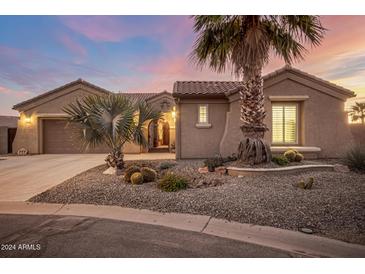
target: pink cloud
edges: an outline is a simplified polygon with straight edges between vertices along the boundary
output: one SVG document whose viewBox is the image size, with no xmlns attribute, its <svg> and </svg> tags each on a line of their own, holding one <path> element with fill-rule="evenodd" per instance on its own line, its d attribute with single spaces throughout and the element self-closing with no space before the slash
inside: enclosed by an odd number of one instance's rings
<svg viewBox="0 0 365 274">
<path fill-rule="evenodd" d="M 91 40 L 99 42 L 116 42 L 128 37 L 132 37 L 142 32 L 146 33 L 147 30 L 140 26 L 136 24 L 132 25 L 128 24 L 123 24 L 117 17 L 111 16 L 61 16 L 60 19 L 62 23 L 74 31 L 79 33 L 85 36 Z"/>
<path fill-rule="evenodd" d="M 0 94 L 8 95 L 13 96 L 17 98 L 25 98 L 30 96 L 34 94 L 33 93 L 28 91 L 16 90 L 11 89 L 6 87 L 0 86 Z"/>
<path fill-rule="evenodd" d="M 79 43 L 69 37 L 68 35 L 63 34 L 58 37 L 58 38 L 61 43 L 68 49 L 73 53 L 80 57 L 85 57 L 87 54 L 87 50 Z"/>
</svg>

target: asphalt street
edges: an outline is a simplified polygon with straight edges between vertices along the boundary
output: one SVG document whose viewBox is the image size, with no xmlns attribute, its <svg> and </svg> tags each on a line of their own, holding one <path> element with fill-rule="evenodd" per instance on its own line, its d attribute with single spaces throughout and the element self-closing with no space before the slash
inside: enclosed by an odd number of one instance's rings
<svg viewBox="0 0 365 274">
<path fill-rule="evenodd" d="M 153 257 L 166 257 L 170 258 L 189 257 L 212 257 L 216 258 L 231 257 L 297 257 L 298 255 L 290 254 L 286 252 L 270 248 L 195 232 L 180 230 L 159 226 L 97 218 L 65 216 L 19 215 L 0 215 L 0 242 L 1 246 L 0 257 L 82 257 L 148 258 Z"/>
</svg>

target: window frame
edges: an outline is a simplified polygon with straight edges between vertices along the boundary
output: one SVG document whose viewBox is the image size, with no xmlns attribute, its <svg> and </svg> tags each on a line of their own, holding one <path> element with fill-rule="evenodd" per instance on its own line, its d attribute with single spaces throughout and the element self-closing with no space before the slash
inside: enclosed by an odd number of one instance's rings
<svg viewBox="0 0 365 274">
<path fill-rule="evenodd" d="M 197 115 L 197 120 L 196 127 L 201 128 L 207 128 L 211 127 L 211 125 L 209 119 L 209 105 L 207 104 L 198 104 Z M 200 111 L 201 107 L 206 107 L 206 121 L 204 122 L 200 121 Z"/>
<path fill-rule="evenodd" d="M 271 134 L 271 139 L 272 145 L 280 146 L 280 145 L 284 146 L 293 145 L 299 145 L 299 139 L 300 133 L 299 135 L 300 125 L 299 126 L 300 118 L 300 107 L 299 102 L 294 102 L 290 101 L 292 102 L 273 102 L 271 106 L 271 120 L 272 118 L 271 125 L 271 129 L 272 127 Z M 273 137 L 274 130 L 273 119 L 273 107 L 276 106 L 283 106 L 281 107 L 290 106 L 295 106 L 296 112 L 296 125 L 295 130 L 296 132 L 295 137 L 295 141 L 293 142 L 274 142 Z M 283 126 L 283 140 L 285 140 L 285 110 L 283 113 L 283 121 L 284 119 Z"/>
</svg>

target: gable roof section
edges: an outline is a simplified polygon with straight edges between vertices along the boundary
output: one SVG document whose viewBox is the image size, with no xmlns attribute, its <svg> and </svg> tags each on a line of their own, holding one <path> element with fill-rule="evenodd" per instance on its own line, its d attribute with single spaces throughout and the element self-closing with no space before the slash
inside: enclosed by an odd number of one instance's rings
<svg viewBox="0 0 365 274">
<path fill-rule="evenodd" d="M 176 97 L 192 97 L 204 95 L 217 96 L 222 96 L 227 97 L 239 91 L 242 82 L 238 81 L 179 81 L 174 83 L 173 96 Z M 290 66 L 284 66 L 284 67 L 266 75 L 263 78 L 264 82 L 267 82 L 280 76 L 286 74 L 284 73 L 292 74 L 300 78 L 302 78 L 317 84 L 318 86 L 323 88 L 316 89 L 325 93 L 329 94 L 328 89 L 330 90 L 331 95 L 343 99 L 343 97 L 354 97 L 355 93 L 352 91 L 312 75 Z"/>
<path fill-rule="evenodd" d="M 237 81 L 178 81 L 174 83 L 173 91 L 173 95 L 180 96 L 202 95 L 211 96 L 224 96 L 226 92 L 228 92 L 240 86 L 241 82 Z"/>
<path fill-rule="evenodd" d="M 126 96 L 131 100 L 135 100 L 138 101 L 140 100 L 145 101 L 149 101 L 155 98 L 165 94 L 169 96 L 173 96 L 172 95 L 170 92 L 164 91 L 162 92 L 156 93 L 137 93 L 121 92 L 117 93 Z"/>
<path fill-rule="evenodd" d="M 68 83 L 57 88 L 41 94 L 30 99 L 24 101 L 13 106 L 13 109 L 17 109 L 26 105 L 34 102 L 38 100 L 46 97 L 56 93 L 64 89 L 71 87 L 75 85 L 82 84 L 86 86 L 90 87 L 99 91 L 106 94 L 110 94 L 111 92 L 105 89 L 90 83 L 80 78 L 74 81 Z"/>
</svg>

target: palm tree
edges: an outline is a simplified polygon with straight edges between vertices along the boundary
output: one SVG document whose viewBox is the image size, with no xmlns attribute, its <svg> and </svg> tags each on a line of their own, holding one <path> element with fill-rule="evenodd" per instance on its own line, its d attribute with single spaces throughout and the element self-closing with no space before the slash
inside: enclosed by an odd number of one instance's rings
<svg viewBox="0 0 365 274">
<path fill-rule="evenodd" d="M 123 148 L 124 144 L 132 142 L 144 146 L 148 143 L 143 133 L 147 121 L 160 119 L 161 113 L 157 111 L 153 110 L 151 106 L 144 102 L 138 102 L 132 101 L 120 94 L 111 94 L 107 96 L 99 96 L 95 95 L 89 96 L 70 104 L 62 110 L 69 115 L 69 123 L 80 123 L 80 137 L 86 147 L 90 146 L 94 147 L 104 143 L 109 147 L 111 151 L 108 155 L 105 160 L 110 167 L 115 168 L 116 172 L 124 167 L 124 159 Z"/>
<path fill-rule="evenodd" d="M 362 124 L 365 124 L 365 103 L 362 103 L 356 102 L 354 106 L 352 106 L 351 111 L 350 109 L 349 113 L 351 117 L 353 122 L 360 120 Z"/>
<path fill-rule="evenodd" d="M 324 35 L 325 30 L 322 26 L 318 16 L 230 16 L 195 16 L 194 30 L 198 35 L 191 56 L 200 68 L 206 64 L 216 72 L 224 72 L 227 68 L 231 68 L 232 72 L 243 80 L 240 90 L 240 113 L 241 127 L 244 137 L 238 148 L 238 156 L 241 161 L 256 164 L 263 162 L 269 162 L 271 158 L 270 146 L 262 140 L 267 129 L 264 123 L 265 116 L 262 71 L 263 67 L 269 62 L 270 51 L 272 51 L 289 65 L 295 61 L 303 59 L 303 55 L 307 51 L 303 44 L 308 43 L 313 46 L 319 45 Z"/>
</svg>

